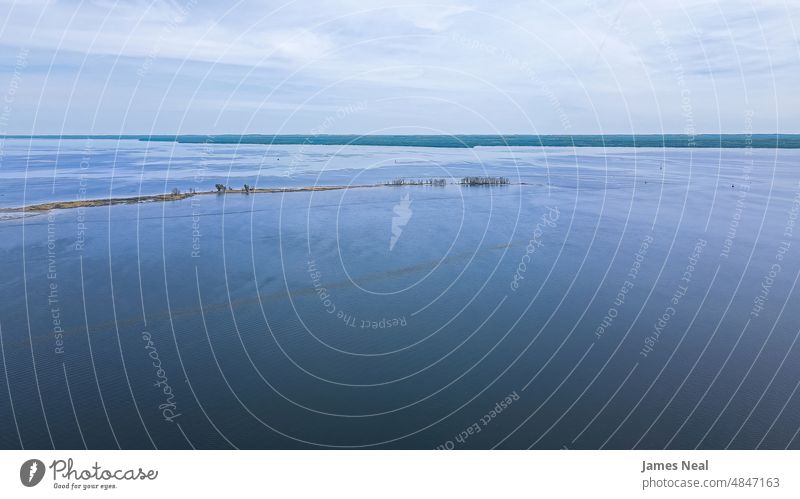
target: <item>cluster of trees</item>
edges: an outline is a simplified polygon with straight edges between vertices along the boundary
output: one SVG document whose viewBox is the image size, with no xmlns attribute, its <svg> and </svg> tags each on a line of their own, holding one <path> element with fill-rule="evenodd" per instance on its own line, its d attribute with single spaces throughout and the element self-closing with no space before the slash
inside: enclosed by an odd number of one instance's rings
<svg viewBox="0 0 800 499">
<path fill-rule="evenodd" d="M 230 190 L 235 191 L 236 190 L 232 188 L 223 184 L 219 183 L 215 184 L 215 188 L 218 193 L 222 193 L 226 192 Z M 248 194 L 256 189 L 250 185 L 245 183 L 240 191 Z"/>
<path fill-rule="evenodd" d="M 397 178 L 390 181 L 384 185 L 396 186 L 413 185 L 422 185 L 439 186 L 443 186 L 447 184 L 446 179 L 442 178 L 420 179 L 413 179 Z"/>
<path fill-rule="evenodd" d="M 469 176 L 467 177 L 463 177 L 460 182 L 461 185 L 506 185 L 510 183 L 509 179 L 505 177 L 482 176 Z"/>
</svg>

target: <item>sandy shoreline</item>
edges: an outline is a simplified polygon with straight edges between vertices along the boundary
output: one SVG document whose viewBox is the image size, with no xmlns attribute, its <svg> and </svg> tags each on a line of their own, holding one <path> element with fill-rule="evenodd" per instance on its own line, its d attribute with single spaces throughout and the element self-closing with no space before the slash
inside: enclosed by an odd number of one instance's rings
<svg viewBox="0 0 800 499">
<path fill-rule="evenodd" d="M 249 187 L 238 189 L 231 188 L 218 184 L 218 190 L 181 192 L 176 192 L 161 194 L 113 198 L 86 199 L 70 201 L 57 201 L 34 204 L 20 207 L 0 208 L 0 213 L 27 213 L 34 214 L 59 209 L 68 209 L 109 206 L 114 205 L 176 201 L 204 195 L 245 195 L 267 193 L 284 193 L 326 191 L 384 187 L 442 187 L 448 184 L 444 179 L 396 179 L 386 183 L 351 185 L 327 185 L 296 187 L 270 188 L 257 188 Z M 451 185 L 479 185 L 485 187 L 505 185 L 512 185 L 506 177 L 465 177 L 458 183 L 451 183 Z M 525 181 L 513 185 L 528 185 Z"/>
<path fill-rule="evenodd" d="M 113 198 L 92 199 L 69 201 L 58 201 L 34 204 L 21 207 L 0 208 L 0 213 L 20 213 L 31 212 L 35 213 L 59 209 L 68 209 L 142 203 L 176 201 L 203 195 L 229 195 L 233 194 L 246 195 L 264 193 L 309 192 L 318 191 L 343 190 L 359 188 L 385 187 L 385 184 L 364 184 L 362 185 L 345 185 L 274 188 L 252 188 L 247 191 L 243 189 L 227 189 L 223 191 L 200 191 Z"/>
</svg>

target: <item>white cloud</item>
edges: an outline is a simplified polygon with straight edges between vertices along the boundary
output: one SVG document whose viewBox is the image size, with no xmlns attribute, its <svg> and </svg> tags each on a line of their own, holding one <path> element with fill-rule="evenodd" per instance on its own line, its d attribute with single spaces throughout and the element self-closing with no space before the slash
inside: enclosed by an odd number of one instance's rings
<svg viewBox="0 0 800 499">
<path fill-rule="evenodd" d="M 799 10 L 782 0 L 713 2 L 695 0 L 656 1 L 490 2 L 486 0 L 403 2 L 388 0 L 369 4 L 356 0 L 302 2 L 217 4 L 192 0 L 165 2 L 19 2 L 0 5 L 0 40 L 3 77 L 7 80 L 19 47 L 31 48 L 31 63 L 23 80 L 29 87 L 19 92 L 13 124 L 23 131 L 34 125 L 30 117 L 39 105 L 37 128 L 63 122 L 58 99 L 80 78 L 72 107 L 97 106 L 96 95 L 110 73 L 115 84 L 114 95 L 142 100 L 136 116 L 147 117 L 148 103 L 200 94 L 206 96 L 192 105 L 199 117 L 205 104 L 209 123 L 218 111 L 209 102 L 249 103 L 269 99 L 272 116 L 313 96 L 314 104 L 303 113 L 312 122 L 314 113 L 348 100 L 420 97 L 419 103 L 408 102 L 402 112 L 437 118 L 443 127 L 480 128 L 480 124 L 457 120 L 428 98 L 449 97 L 498 122 L 523 123 L 529 118 L 551 127 L 566 112 L 578 132 L 584 131 L 681 130 L 681 85 L 690 89 L 699 129 L 715 131 L 721 121 L 726 132 L 740 129 L 744 105 L 758 108 L 766 127 L 775 126 L 777 108 L 784 126 L 800 128 L 800 111 L 789 105 L 797 82 Z M 501 115 L 495 102 L 515 98 L 525 115 Z M 128 122 L 117 125 L 135 133 L 151 123 Z M 137 87 L 136 69 L 147 66 L 146 79 Z M 102 121 L 114 123 L 123 117 L 102 114 Z M 391 125 L 392 115 L 379 117 Z M 206 125 L 198 119 L 198 132 Z"/>
</svg>

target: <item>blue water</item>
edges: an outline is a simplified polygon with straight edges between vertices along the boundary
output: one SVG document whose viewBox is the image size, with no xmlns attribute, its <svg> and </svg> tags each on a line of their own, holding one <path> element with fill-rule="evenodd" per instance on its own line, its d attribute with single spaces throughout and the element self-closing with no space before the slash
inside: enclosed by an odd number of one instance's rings
<svg viewBox="0 0 800 499">
<path fill-rule="evenodd" d="M 507 175 L 514 185 L 490 187 L 394 187 L 277 194 L 202 196 L 175 202 L 64 210 L 0 222 L 0 374 L 0 448 L 284 448 L 307 447 L 477 448 L 798 448 L 800 351 L 800 309 L 794 289 L 800 270 L 793 223 L 800 209 L 799 152 L 788 149 L 716 149 L 484 147 L 468 149 L 310 145 L 214 145 L 133 140 L 8 140 L 2 165 L 2 205 L 7 207 L 51 200 L 146 194 L 177 188 L 207 190 L 216 182 L 262 186 L 367 184 L 400 178 Z"/>
</svg>

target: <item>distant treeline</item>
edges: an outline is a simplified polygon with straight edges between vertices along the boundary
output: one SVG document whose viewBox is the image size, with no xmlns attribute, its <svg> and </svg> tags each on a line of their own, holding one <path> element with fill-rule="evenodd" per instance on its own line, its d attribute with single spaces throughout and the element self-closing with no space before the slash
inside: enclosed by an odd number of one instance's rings
<svg viewBox="0 0 800 499">
<path fill-rule="evenodd" d="M 497 146 L 508 147 L 523 146 L 546 147 L 636 147 L 683 148 L 800 148 L 800 134 L 701 134 L 695 135 L 673 134 L 619 135 L 323 135 L 273 135 L 251 134 L 243 135 L 225 134 L 220 135 L 6 135 L 2 138 L 43 139 L 90 139 L 133 140 L 190 143 L 287 145 L 343 145 L 466 148 L 484 146 Z"/>
<path fill-rule="evenodd" d="M 510 183 L 509 179 L 505 177 L 483 176 L 469 176 L 467 177 L 463 177 L 460 182 L 461 185 L 507 185 Z"/>
</svg>

